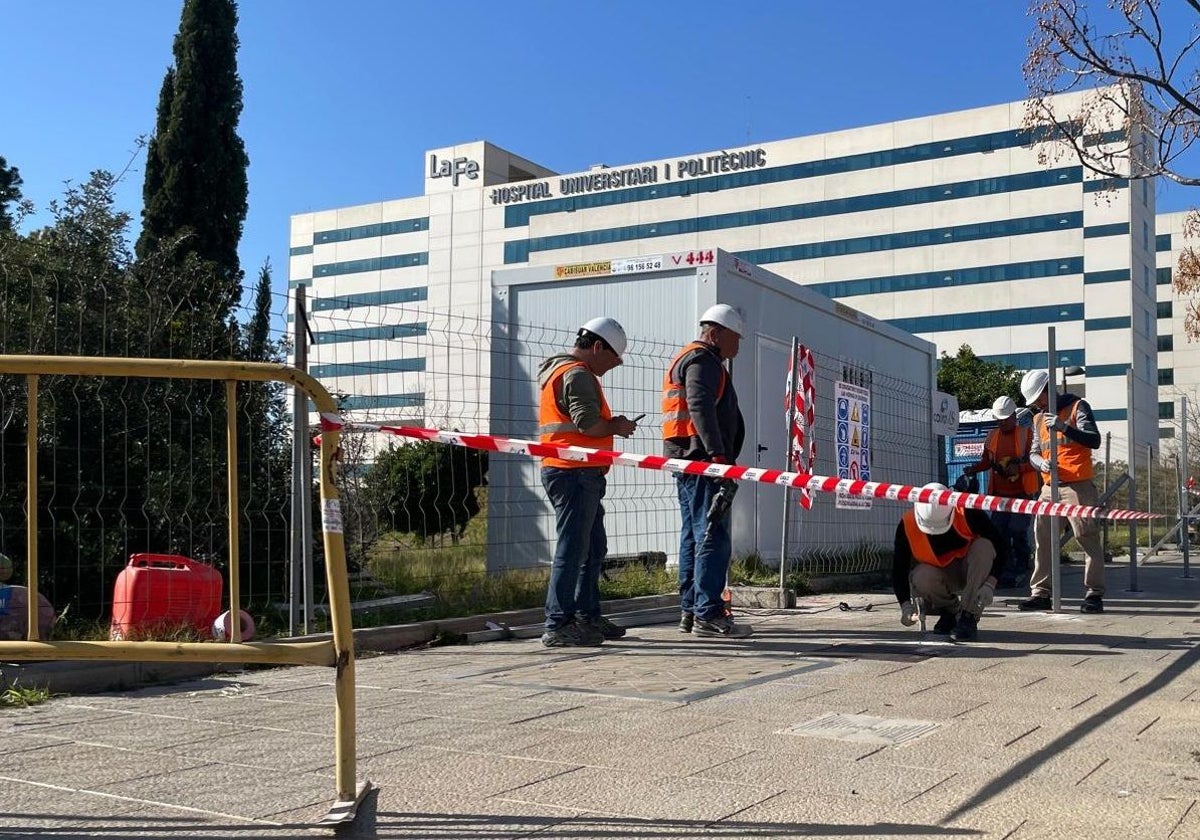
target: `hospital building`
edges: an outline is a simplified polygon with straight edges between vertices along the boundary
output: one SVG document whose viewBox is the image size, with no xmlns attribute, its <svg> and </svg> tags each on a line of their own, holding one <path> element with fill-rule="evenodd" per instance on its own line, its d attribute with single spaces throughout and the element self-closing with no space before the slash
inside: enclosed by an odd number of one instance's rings
<svg viewBox="0 0 1200 840">
<path fill-rule="evenodd" d="M 1084 387 L 1103 430 L 1113 432 L 1113 457 L 1123 457 L 1129 440 L 1127 371 L 1133 370 L 1133 441 L 1139 452 L 1173 434 L 1173 406 L 1200 378 L 1182 330 L 1185 311 L 1169 288 L 1172 259 L 1183 241 L 1179 214 L 1156 218 L 1153 181 L 1100 177 L 1023 126 L 1025 103 L 1016 102 L 841 131 L 704 151 L 685 150 L 652 161 L 600 164 L 562 174 L 484 140 L 430 150 L 422 158 L 423 195 L 299 214 L 291 218 L 289 287 L 304 287 L 312 336 L 308 368 L 332 390 L 344 394 L 344 408 L 376 421 L 416 422 L 487 431 L 489 395 L 488 358 L 494 300 L 493 272 L 550 265 L 564 281 L 596 264 L 722 250 L 924 340 L 951 356 L 965 343 L 979 356 L 1025 369 L 1047 365 L 1047 327 L 1055 327 L 1055 364 L 1086 369 L 1070 381 L 1072 391 Z M 1081 137 L 1089 145 L 1136 141 L 1120 126 Z M 1066 118 L 1079 103 L 1074 93 L 1053 102 Z"/>
</svg>

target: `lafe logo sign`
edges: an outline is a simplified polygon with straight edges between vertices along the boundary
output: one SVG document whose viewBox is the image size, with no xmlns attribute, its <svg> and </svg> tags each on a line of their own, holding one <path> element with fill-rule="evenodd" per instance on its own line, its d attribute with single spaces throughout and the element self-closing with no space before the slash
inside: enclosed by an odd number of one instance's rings
<svg viewBox="0 0 1200 840">
<path fill-rule="evenodd" d="M 429 178 L 434 179 L 451 177 L 453 186 L 458 186 L 460 177 L 465 177 L 473 180 L 478 178 L 479 166 L 477 162 L 465 157 L 439 160 L 436 155 L 431 154 L 429 161 Z"/>
</svg>

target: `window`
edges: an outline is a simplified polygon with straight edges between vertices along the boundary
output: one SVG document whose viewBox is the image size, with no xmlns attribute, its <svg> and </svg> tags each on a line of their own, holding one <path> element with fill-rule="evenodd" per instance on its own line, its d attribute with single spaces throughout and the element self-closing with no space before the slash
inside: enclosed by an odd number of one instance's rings
<svg viewBox="0 0 1200 840">
<path fill-rule="evenodd" d="M 314 232 L 313 238 L 313 244 L 325 244 L 385 236 L 408 232 L 428 230 L 429 224 L 429 217 L 416 218 L 368 225 Z"/>
<path fill-rule="evenodd" d="M 1090 284 L 1126 281 L 1130 279 L 1130 274 L 1128 270 L 1124 269 L 1102 270 L 1084 273 L 1084 284 Z"/>
<path fill-rule="evenodd" d="M 1156 235 L 1155 246 L 1155 250 L 1159 252 L 1168 251 L 1172 251 L 1172 235 L 1169 234 Z"/>
<path fill-rule="evenodd" d="M 1146 295 L 1150 295 L 1152 286 L 1150 276 L 1151 273 L 1149 265 L 1142 265 L 1143 273 L 1143 290 Z"/>
<path fill-rule="evenodd" d="M 309 371 L 314 377 L 321 378 L 378 374 L 396 372 L 420 372 L 426 370 L 426 360 L 422 358 L 403 358 L 396 359 L 321 365 L 313 366 Z"/>
<path fill-rule="evenodd" d="M 1082 273 L 1083 260 L 1080 256 L 1055 259 L 889 276 L 812 284 L 807 287 L 834 298 L 843 298 L 859 295 L 889 293 L 1038 278 Z"/>
<path fill-rule="evenodd" d="M 1098 331 L 1118 329 L 1129 329 L 1131 325 L 1131 319 L 1127 316 L 1115 316 L 1113 317 L 1086 319 L 1084 325 L 1086 331 Z"/>
<path fill-rule="evenodd" d="M 1173 305 L 1171 301 L 1162 301 L 1157 303 L 1157 318 L 1171 318 L 1173 315 Z"/>
<path fill-rule="evenodd" d="M 1157 348 L 1159 352 L 1172 351 L 1173 349 L 1173 336 L 1169 335 L 1159 335 L 1157 338 Z"/>
<path fill-rule="evenodd" d="M 1157 334 L 1154 328 L 1154 319 L 1151 312 L 1148 310 L 1143 310 L 1144 320 L 1144 334 L 1148 336 Z"/>
<path fill-rule="evenodd" d="M 1091 238 L 1112 236 L 1119 235 L 1126 235 L 1130 233 L 1129 223 L 1116 223 L 1112 224 L 1084 227 L 1084 238 Z"/>
<path fill-rule="evenodd" d="M 661 182 L 651 186 L 641 186 L 512 205 L 505 208 L 505 227 L 527 227 L 532 216 L 565 212 L 569 209 L 586 209 L 693 194 L 699 192 L 761 185 L 865 170 L 1010 148 L 1030 147 L 1036 138 L 1033 131 L 1017 129 L 963 138 L 925 143 L 899 148 L 854 154 L 781 166 L 735 172 L 704 178 L 695 178 L 685 181 Z M 1082 180 L 1082 171 L 1076 176 L 1070 176 L 1076 184 Z M 1053 183 L 1067 182 L 1054 175 Z"/>
<path fill-rule="evenodd" d="M 1156 272 L 1156 285 L 1170 285 L 1172 282 L 1172 270 L 1169 266 L 1162 268 L 1158 268 Z"/>
<path fill-rule="evenodd" d="M 428 287 L 413 287 L 415 288 L 394 289 L 377 292 L 355 294 L 324 298 L 318 298 L 311 300 L 310 305 L 312 311 L 318 311 L 338 309 L 346 309 L 365 306 L 380 306 L 401 303 L 428 300 Z"/>
<path fill-rule="evenodd" d="M 1161 368 L 1158 371 L 1157 380 L 1158 386 L 1169 386 L 1174 384 L 1173 368 Z"/>
<path fill-rule="evenodd" d="M 888 322 L 908 332 L 915 333 L 924 333 L 959 330 L 982 329 L 996 327 L 1063 322 L 1083 319 L 1083 304 L 1064 304 L 1038 307 L 1026 307 L 1017 309 L 991 310 L 980 312 L 893 319 Z"/>
<path fill-rule="evenodd" d="M 313 271 L 314 277 L 322 277 L 385 270 L 422 265 L 428 265 L 428 252 L 422 252 L 410 254 L 404 254 L 324 264 L 314 266 Z"/>
<path fill-rule="evenodd" d="M 1160 419 L 1174 419 L 1175 415 L 1175 407 L 1173 402 L 1158 402 L 1158 415 Z"/>
<path fill-rule="evenodd" d="M 315 344 L 325 344 L 371 340 L 386 340 L 422 336 L 427 333 L 427 324 L 423 323 L 401 324 L 385 326 L 341 329 L 325 330 L 315 333 Z"/>
<path fill-rule="evenodd" d="M 1150 250 L 1151 247 L 1150 242 L 1151 242 L 1150 231 L 1148 222 L 1143 221 L 1142 228 L 1143 238 L 1142 236 L 1143 246 L 1146 250 Z"/>
</svg>

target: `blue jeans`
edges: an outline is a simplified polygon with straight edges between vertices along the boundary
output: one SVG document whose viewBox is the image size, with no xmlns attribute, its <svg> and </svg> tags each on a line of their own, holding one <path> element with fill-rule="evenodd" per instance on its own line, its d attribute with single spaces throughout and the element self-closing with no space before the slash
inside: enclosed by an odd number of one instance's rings
<svg viewBox="0 0 1200 840">
<path fill-rule="evenodd" d="M 602 468 L 563 468 L 546 467 L 541 470 L 542 483 L 555 510 L 557 539 L 545 609 L 547 630 L 557 629 L 571 622 L 577 614 L 588 619 L 600 618 L 599 583 L 602 563 L 607 553 L 607 543 L 602 502 L 607 482 Z"/>
<path fill-rule="evenodd" d="M 1002 574 L 1018 577 L 1025 571 L 1031 568 L 1032 551 L 1030 543 L 1030 531 L 1033 523 L 1031 515 L 1004 511 L 991 512 L 991 520 L 1009 547 L 1009 563 L 1006 569 L 1001 570 Z"/>
<path fill-rule="evenodd" d="M 719 618 L 724 614 L 723 592 L 725 587 L 732 547 L 728 514 L 722 521 L 713 522 L 706 541 L 705 534 L 708 525 L 706 513 L 719 486 L 718 480 L 696 475 L 675 475 L 682 520 L 679 563 L 680 606 L 683 613 L 693 613 L 697 618 L 708 620 Z"/>
</svg>

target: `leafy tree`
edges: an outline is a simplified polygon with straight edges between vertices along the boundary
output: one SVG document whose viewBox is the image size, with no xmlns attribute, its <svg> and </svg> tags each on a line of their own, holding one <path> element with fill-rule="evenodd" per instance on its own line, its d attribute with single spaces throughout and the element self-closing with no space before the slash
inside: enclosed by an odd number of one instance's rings
<svg viewBox="0 0 1200 840">
<path fill-rule="evenodd" d="M 1084 0 L 1032 0 L 1030 12 L 1035 24 L 1024 72 L 1030 94 L 1026 116 L 1026 126 L 1047 130 L 1054 141 L 1043 153 L 1051 157 L 1066 153 L 1092 172 L 1110 178 L 1148 179 L 1161 177 L 1185 186 L 1200 186 L 1200 172 L 1190 151 L 1200 137 L 1200 40 L 1195 37 L 1200 20 L 1200 2 L 1171 3 L 1164 10 L 1162 0 L 1112 0 L 1103 3 Z M 1200 338 L 1200 252 L 1189 246 L 1182 250 L 1173 278 L 1174 289 L 1188 300 L 1184 326 L 1190 338 Z M 1200 216 L 1193 211 L 1185 220 L 1184 239 L 1200 240 Z M 1073 91 L 1080 95 L 1070 108 L 1052 98 Z"/>
<path fill-rule="evenodd" d="M 953 358 L 943 351 L 939 361 L 937 384 L 939 390 L 954 395 L 957 399 L 961 410 L 979 410 L 991 407 L 997 397 L 1005 395 L 1012 396 L 1019 405 L 1021 401 L 1020 386 L 1021 373 L 1010 365 L 986 361 L 975 354 L 969 345 L 963 344 Z"/>
<path fill-rule="evenodd" d="M 174 42 L 174 66 L 168 69 L 161 89 L 156 131 L 148 144 L 142 231 L 136 254 L 144 260 L 164 241 L 179 238 L 181 247 L 169 249 L 181 258 L 190 253 L 214 265 L 217 281 L 208 293 L 214 308 L 228 313 L 240 300 L 242 275 L 237 251 L 247 211 L 248 182 L 247 177 L 248 158 L 237 129 L 242 106 L 242 83 L 237 71 L 237 12 L 234 0 L 185 0 L 179 30 Z"/>
<path fill-rule="evenodd" d="M 474 489 L 485 484 L 488 459 L 485 451 L 428 441 L 422 441 L 392 447 L 378 454 L 364 479 L 366 494 L 379 518 L 389 525 L 391 530 L 413 534 L 424 540 L 448 533 L 456 542 L 467 524 L 481 509 Z"/>
<path fill-rule="evenodd" d="M 17 167 L 8 165 L 4 157 L 0 156 L 0 231 L 12 231 L 15 221 L 14 212 L 9 209 L 9 205 L 17 205 L 18 213 L 21 207 L 22 195 L 20 188 L 23 182 Z"/>
</svg>

